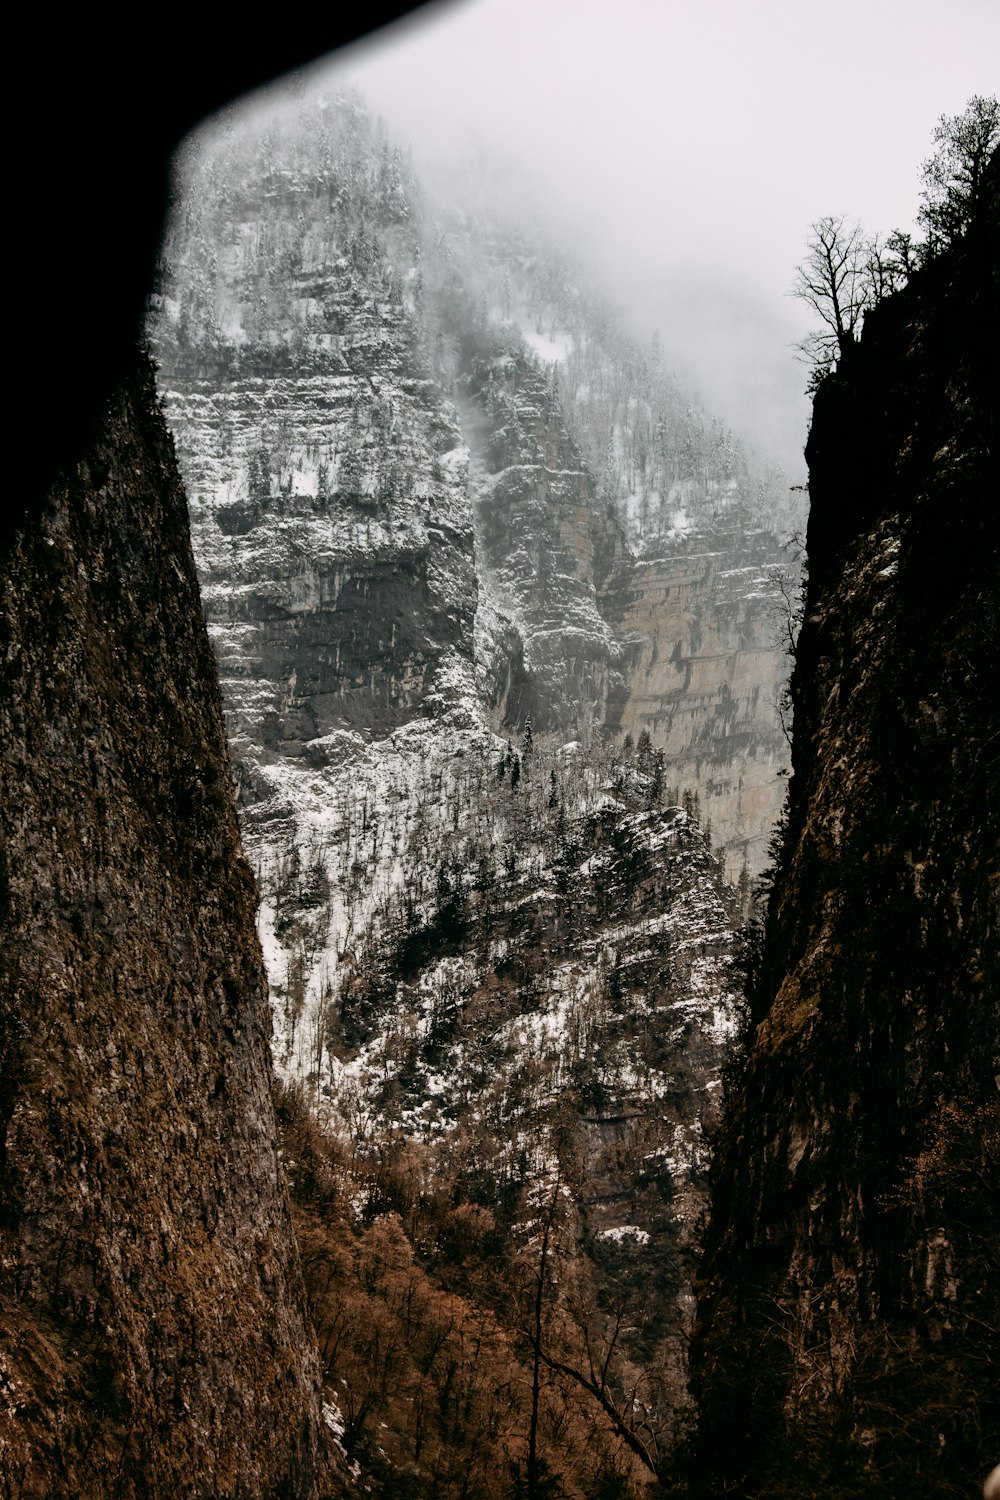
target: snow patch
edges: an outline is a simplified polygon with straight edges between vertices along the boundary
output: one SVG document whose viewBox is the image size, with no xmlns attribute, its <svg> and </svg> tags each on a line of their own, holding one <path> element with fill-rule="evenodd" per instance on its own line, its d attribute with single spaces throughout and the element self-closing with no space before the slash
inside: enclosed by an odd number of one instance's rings
<svg viewBox="0 0 1000 1500">
<path fill-rule="evenodd" d="M 522 337 L 533 353 L 546 363 L 561 363 L 568 358 L 573 348 L 573 337 L 567 333 L 553 333 L 548 336 L 538 333 L 532 329 L 522 329 Z"/>
<path fill-rule="evenodd" d="M 601 1241 L 611 1242 L 621 1244 L 630 1242 L 641 1245 L 647 1244 L 650 1239 L 650 1234 L 637 1225 L 624 1225 L 600 1231 L 596 1234 L 595 1238 Z"/>
</svg>

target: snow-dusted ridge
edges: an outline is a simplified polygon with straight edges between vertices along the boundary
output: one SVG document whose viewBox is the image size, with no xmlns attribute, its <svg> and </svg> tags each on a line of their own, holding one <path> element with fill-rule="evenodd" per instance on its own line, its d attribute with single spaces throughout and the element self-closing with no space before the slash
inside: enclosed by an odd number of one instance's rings
<svg viewBox="0 0 1000 1500">
<path fill-rule="evenodd" d="M 636 559 L 623 524 L 569 428 L 537 340 L 462 324 L 469 300 L 456 292 L 448 322 L 440 307 L 448 256 L 429 250 L 415 186 L 371 119 L 353 104 L 332 104 L 308 119 L 204 143 L 187 160 L 187 190 L 165 252 L 173 267 L 153 317 L 163 396 L 189 490 L 194 547 L 222 683 L 245 841 L 261 890 L 259 930 L 271 986 L 275 1064 L 355 1162 L 414 1150 L 429 1182 L 455 1179 L 469 1203 L 493 1205 L 529 1243 L 531 1217 L 561 1172 L 568 1121 L 579 1166 L 567 1199 L 585 1255 L 665 1257 L 683 1269 L 666 1318 L 672 1363 L 682 1368 L 690 1272 L 719 1063 L 733 1024 L 730 963 L 735 905 L 698 825 L 696 789 L 714 784 L 686 755 L 744 660 L 710 630 L 704 591 L 715 591 L 736 634 L 747 637 L 745 605 L 764 567 L 705 539 L 706 493 L 682 482 L 670 495 L 672 555 Z M 679 679 L 694 685 L 679 711 L 674 761 L 656 748 L 672 732 L 629 708 L 666 656 L 654 701 L 674 703 Z M 379 1210 L 360 1177 L 345 1186 L 360 1225 Z M 580 356 L 580 339 L 557 339 L 560 371 Z M 632 744 L 613 734 L 634 721 Z"/>
</svg>

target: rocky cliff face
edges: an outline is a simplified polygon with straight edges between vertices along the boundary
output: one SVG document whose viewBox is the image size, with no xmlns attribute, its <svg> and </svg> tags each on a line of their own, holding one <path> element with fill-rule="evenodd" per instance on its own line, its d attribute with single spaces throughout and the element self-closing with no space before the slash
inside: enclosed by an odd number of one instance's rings
<svg viewBox="0 0 1000 1500">
<path fill-rule="evenodd" d="M 809 1493 L 899 1497 L 971 1495 L 997 1453 L 998 1202 L 997 1013 L 998 729 L 995 669 L 998 638 L 994 348 L 998 233 L 995 161 L 993 195 L 968 234 L 868 317 L 862 339 L 818 390 L 810 442 L 810 580 L 793 684 L 795 734 L 789 823 L 771 902 L 745 1065 L 732 1096 L 720 1153 L 698 1358 L 704 1493 L 767 1497 Z"/>
<path fill-rule="evenodd" d="M 489 1451 L 483 1495 L 503 1494 L 510 1465 L 523 1464 L 528 1416 L 518 1395 L 499 1443 L 489 1417 L 458 1417 L 444 1356 L 417 1354 L 399 1389 L 382 1377 L 370 1330 L 399 1315 L 393 1288 L 354 1287 L 370 1315 L 359 1319 L 328 1270 L 398 1213 L 404 1252 L 449 1290 L 458 1279 L 445 1254 L 452 1214 L 493 1222 L 486 1249 L 469 1248 L 468 1279 L 484 1283 L 469 1314 L 494 1318 L 483 1361 L 512 1360 L 520 1390 L 529 1390 L 521 1312 L 508 1295 L 530 1272 L 540 1203 L 559 1204 L 558 1254 L 587 1293 L 583 1308 L 546 1281 L 553 1322 L 544 1353 L 580 1366 L 603 1340 L 607 1362 L 595 1395 L 553 1369 L 545 1378 L 544 1445 L 579 1493 L 620 1442 L 604 1403 L 637 1414 L 651 1463 L 664 1466 L 688 1413 L 685 1377 L 694 1251 L 704 1195 L 704 1139 L 729 1026 L 733 902 L 670 768 L 650 743 L 615 757 L 608 744 L 627 695 L 628 633 L 618 625 L 635 568 L 620 521 L 581 457 L 547 374 L 515 335 L 477 316 L 461 283 L 441 311 L 438 286 L 451 275 L 444 250 L 428 251 L 414 182 L 367 113 L 348 99 L 308 108 L 274 135 L 265 122 L 201 148 L 191 159 L 155 317 L 161 386 L 190 489 L 193 538 L 232 736 L 245 838 L 261 879 L 260 929 L 271 980 L 278 1065 L 313 1111 L 338 1162 L 336 1190 L 304 1206 L 324 1254 L 308 1265 L 331 1399 L 342 1409 L 344 1441 L 368 1481 L 386 1466 L 385 1494 L 407 1474 L 417 1495 L 469 1493 L 443 1472 Z M 622 1324 L 653 1267 L 659 1277 L 648 1327 Z"/>
<path fill-rule="evenodd" d="M 194 543 L 221 674 L 251 845 L 261 870 L 273 861 L 252 830 L 262 819 L 311 808 L 296 837 L 303 848 L 331 843 L 319 812 L 350 763 L 374 800 L 379 785 L 412 781 L 415 766 L 397 733 L 422 720 L 420 756 L 494 719 L 517 737 L 526 721 L 573 736 L 585 725 L 648 734 L 668 752 L 670 782 L 695 789 L 731 876 L 758 869 L 782 792 L 787 747 L 776 714 L 786 675 L 774 574 L 788 565 L 775 533 L 792 521 L 786 487 L 753 465 L 731 432 L 691 407 L 657 362 L 641 356 L 581 294 L 572 270 L 467 215 L 433 226 L 407 164 L 356 100 L 308 100 L 254 127 L 245 122 L 189 153 L 185 191 L 168 244 L 154 327 L 163 388 L 191 496 Z"/>
<path fill-rule="evenodd" d="M 275 129 L 266 122 L 190 152 L 187 194 L 166 245 L 167 266 L 156 321 L 160 379 L 191 499 L 192 537 L 220 673 L 249 848 L 264 890 L 262 922 L 278 1025 L 280 1062 L 302 1076 L 316 1072 L 323 1060 L 322 1014 L 339 966 L 362 938 L 375 908 L 403 878 L 419 787 L 445 773 L 458 750 L 491 742 L 478 701 L 472 638 L 477 596 L 466 450 L 455 411 L 429 376 L 419 313 L 422 291 L 414 186 L 405 163 L 357 102 L 344 98 Z M 278 908 L 301 869 L 312 892 L 312 919 L 290 923 Z M 366 830 L 363 852 L 352 837 L 356 822 Z"/>
<path fill-rule="evenodd" d="M 790 564 L 770 530 L 746 537 L 726 528 L 721 535 L 702 534 L 677 547 L 637 560 L 616 616 L 629 645 L 622 727 L 637 739 L 645 731 L 664 752 L 677 784 L 697 789 L 713 843 L 721 849 L 730 879 L 742 868 L 759 874 L 770 835 L 780 812 L 789 747 L 781 722 L 787 660 L 780 643 L 784 603 L 780 588 L 792 589 Z"/>
<path fill-rule="evenodd" d="M 2 845 L 3 989 L 0 1064 L 3 1167 L 0 1227 L 3 1315 L 0 1474 L 12 1496 L 315 1495 L 322 1465 L 319 1380 L 277 1150 L 270 1086 L 267 999 L 254 923 L 256 891 L 240 850 L 214 666 L 200 611 L 184 497 L 147 362 L 115 396 L 82 461 L 54 485 L 43 511 L 15 533 L 3 568 Z"/>
<path fill-rule="evenodd" d="M 732 879 L 743 865 L 758 874 L 781 803 L 789 750 L 779 710 L 788 677 L 786 599 L 797 591 L 797 563 L 785 544 L 805 520 L 796 492 L 721 421 L 709 417 L 666 370 L 657 336 L 646 349 L 625 336 L 612 312 L 573 260 L 535 230 L 506 221 L 487 173 L 478 170 L 463 186 L 464 208 L 445 213 L 427 260 L 437 377 L 456 393 L 468 447 L 481 595 L 476 645 L 490 699 L 511 726 L 531 717 L 537 726 L 570 728 L 588 722 L 650 738 L 665 753 L 672 781 L 695 790 Z"/>
<path fill-rule="evenodd" d="M 550 738 L 496 761 L 465 754 L 444 786 L 424 785 L 419 826 L 406 849 L 407 881 L 380 906 L 363 942 L 342 962 L 323 1013 L 323 1064 L 308 1096 L 326 1134 L 325 1191 L 319 1194 L 309 1148 L 299 1169 L 309 1241 L 357 1254 L 393 1220 L 396 1249 L 430 1298 L 450 1294 L 433 1341 L 410 1316 L 393 1337 L 394 1379 L 386 1383 L 368 1329 L 399 1319 L 402 1293 L 392 1274 L 329 1288 L 330 1249 L 306 1258 L 328 1381 L 345 1417 L 345 1443 L 368 1481 L 379 1474 L 389 1496 L 407 1479 L 416 1495 L 450 1500 L 470 1491 L 495 1500 L 509 1494 L 508 1473 L 524 1474 L 533 1339 L 529 1309 L 540 1287 L 544 1305 L 541 1443 L 546 1463 L 573 1500 L 592 1495 L 595 1474 L 607 1467 L 639 1484 L 666 1473 L 691 1414 L 685 1379 L 694 1269 L 705 1198 L 706 1140 L 716 1111 L 721 1060 L 732 1029 L 733 901 L 691 816 L 662 793 L 662 759 L 653 751 L 618 761 L 599 747 L 560 746 Z M 312 921 L 308 883 L 290 871 L 277 903 L 287 929 Z M 452 1331 L 486 1315 L 478 1375 Z M 539 1266 L 539 1225 L 548 1221 L 548 1260 Z M 469 1231 L 457 1263 L 454 1238 L 463 1224 Z M 483 1381 L 497 1386 L 483 1410 Z"/>
<path fill-rule="evenodd" d="M 461 387 L 467 398 L 462 407 L 463 426 L 472 456 L 470 475 L 474 508 L 477 564 L 485 598 L 477 635 L 493 708 L 510 728 L 531 721 L 538 728 L 572 736 L 583 726 L 598 725 L 617 732 L 627 691 L 623 644 L 610 619 L 610 594 L 628 575 L 630 562 L 623 535 L 610 508 L 598 499 L 595 483 L 567 430 L 550 386 L 534 361 L 517 350 L 470 358 Z M 512 650 L 508 640 L 511 626 L 517 646 Z"/>
<path fill-rule="evenodd" d="M 618 505 L 602 495 L 558 400 L 558 382 L 514 348 L 467 354 L 466 373 L 458 381 L 463 434 L 469 448 L 477 565 L 482 598 L 477 627 L 477 651 L 489 699 L 508 725 L 532 724 L 571 735 L 584 723 L 638 739 L 644 732 L 664 754 L 671 782 L 698 792 L 704 819 L 733 879 L 744 863 L 756 874 L 780 809 L 789 747 L 779 719 L 788 660 L 782 647 L 784 597 L 794 589 L 792 561 L 759 516 L 754 526 L 733 495 L 715 525 L 695 522 L 678 536 L 636 534 L 631 547 Z"/>
</svg>

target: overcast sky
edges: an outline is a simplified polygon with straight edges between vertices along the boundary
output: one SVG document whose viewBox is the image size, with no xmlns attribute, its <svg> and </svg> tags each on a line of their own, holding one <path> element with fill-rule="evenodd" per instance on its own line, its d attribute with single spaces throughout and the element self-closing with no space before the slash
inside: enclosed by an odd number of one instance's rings
<svg viewBox="0 0 1000 1500">
<path fill-rule="evenodd" d="M 848 213 L 874 231 L 910 226 L 918 203 L 920 166 L 939 115 L 960 113 L 972 93 L 996 93 L 1000 66 L 1000 0 L 451 0 L 337 55 L 325 75 L 353 80 L 430 177 L 475 143 L 511 162 L 576 247 L 593 262 L 636 333 L 647 338 L 658 327 L 668 359 L 694 375 L 708 404 L 794 466 L 805 437 L 804 372 L 788 347 L 806 330 L 806 311 L 785 295 L 812 221 L 826 213 Z"/>
</svg>

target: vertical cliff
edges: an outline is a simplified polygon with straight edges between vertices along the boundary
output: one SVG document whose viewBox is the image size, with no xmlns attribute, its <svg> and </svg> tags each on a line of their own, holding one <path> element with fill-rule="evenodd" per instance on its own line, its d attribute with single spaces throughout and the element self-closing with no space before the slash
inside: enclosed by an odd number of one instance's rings
<svg viewBox="0 0 1000 1500">
<path fill-rule="evenodd" d="M 0 802 L 3 944 L 0 1001 L 0 1270 L 3 1298 L 0 1476 L 12 1496 L 315 1495 L 321 1467 L 319 1379 L 277 1151 L 271 1095 L 266 991 L 255 925 L 255 889 L 240 849 L 214 663 L 200 611 L 183 491 L 146 360 L 112 399 L 81 460 L 53 484 L 44 507 L 16 532 L 3 559 Z"/>
<path fill-rule="evenodd" d="M 711 417 L 667 370 L 657 335 L 645 346 L 633 340 L 571 252 L 559 249 L 541 227 L 513 219 L 502 189 L 479 164 L 460 188 L 461 206 L 445 210 L 424 264 L 438 378 L 457 393 L 470 462 L 480 596 L 476 645 L 489 693 L 508 723 L 566 727 L 591 720 L 639 738 L 645 732 L 664 753 L 673 782 L 696 790 L 731 879 L 744 864 L 759 874 L 784 792 L 788 750 L 778 711 L 787 680 L 782 590 L 795 593 L 798 569 L 784 543 L 805 523 L 797 488 L 719 419 Z"/>
<path fill-rule="evenodd" d="M 719 534 L 708 531 L 692 537 L 687 545 L 637 559 L 628 588 L 620 595 L 617 622 L 630 643 L 626 698 L 621 726 L 638 738 L 645 730 L 663 750 L 676 783 L 697 789 L 714 845 L 722 851 L 728 877 L 735 880 L 743 864 L 755 875 L 764 867 L 770 834 L 780 814 L 789 749 L 778 715 L 789 663 L 780 643 L 782 601 L 776 580 L 790 574 L 790 559 L 769 529 L 746 536 L 733 524 Z"/>
<path fill-rule="evenodd" d="M 262 920 L 279 1040 L 279 1062 L 302 1075 L 319 1073 L 326 1044 L 320 1017 L 340 965 L 365 932 L 375 907 L 401 880 L 419 787 L 448 775 L 461 748 L 492 746 L 477 699 L 472 635 L 477 595 L 466 451 L 454 408 L 430 377 L 421 324 L 419 197 L 406 162 L 355 97 L 307 102 L 188 146 L 181 197 L 166 243 L 162 287 L 153 318 L 161 387 L 190 498 L 192 537 L 222 688 L 248 847 L 264 896 Z M 302 922 L 290 920 L 287 896 L 301 873 L 309 895 Z M 364 827 L 366 849 L 351 853 L 353 825 Z"/>
<path fill-rule="evenodd" d="M 474 505 L 477 568 L 485 600 L 477 620 L 480 660 L 485 659 L 487 679 L 499 689 L 494 704 L 510 727 L 531 720 L 536 728 L 561 730 L 568 738 L 593 722 L 617 732 L 627 689 L 623 673 L 625 651 L 609 618 L 609 594 L 628 576 L 630 561 L 621 530 L 571 438 L 546 376 L 521 348 L 506 349 L 501 339 L 491 355 L 469 352 L 460 382 L 467 397 L 462 406 L 463 430 L 471 451 L 470 476 Z M 520 648 L 511 654 L 504 631 L 495 628 L 496 615 L 513 625 Z"/>
<path fill-rule="evenodd" d="M 477 1305 L 500 1321 L 479 1343 L 487 1365 L 508 1338 L 523 1357 L 517 1297 L 539 1202 L 559 1199 L 563 1223 L 553 1241 L 592 1300 L 552 1290 L 555 1325 L 545 1353 L 583 1367 L 589 1342 L 607 1340 L 597 1387 L 554 1368 L 544 1378 L 542 1440 L 549 1462 L 565 1454 L 567 1496 L 617 1452 L 606 1402 L 621 1402 L 643 1434 L 639 1473 L 665 1466 L 689 1414 L 685 1377 L 695 1239 L 704 1197 L 704 1135 L 716 1103 L 720 1057 L 731 1027 L 732 902 L 693 815 L 669 804 L 681 791 L 650 743 L 615 757 L 601 732 L 620 719 L 625 649 L 608 616 L 621 613 L 632 565 L 623 530 L 571 437 L 551 380 L 512 328 L 497 328 L 429 240 L 416 183 L 374 119 L 350 96 L 310 100 L 196 143 L 189 152 L 153 320 L 161 386 L 191 498 L 192 536 L 230 731 L 247 847 L 261 874 L 260 928 L 271 981 L 279 1066 L 315 1108 L 338 1172 L 337 1194 L 305 1205 L 313 1229 L 338 1263 L 391 1213 L 424 1271 L 454 1286 L 443 1222 L 453 1213 L 491 1220 L 489 1247 L 469 1246 L 461 1281 L 485 1280 Z M 419 1355 L 420 1370 L 387 1382 L 370 1330 L 381 1326 L 375 1302 L 358 1322 L 350 1281 L 306 1254 L 329 1401 L 342 1411 L 344 1445 L 368 1481 L 444 1496 L 469 1493 L 458 1464 L 486 1465 L 492 1494 L 523 1459 L 529 1418 L 520 1395 L 505 1402 L 503 1443 L 461 1391 L 449 1344 Z M 651 1274 L 641 1325 L 623 1321 Z M 576 1406 L 587 1393 L 570 1440 L 557 1415 Z M 487 729 L 494 708 L 512 742 Z"/>
<path fill-rule="evenodd" d="M 997 1106 L 1000 1036 L 997 914 L 1000 715 L 995 681 L 1000 631 L 994 438 L 998 218 L 995 160 L 992 193 L 969 231 L 866 319 L 863 337 L 818 389 L 807 455 L 810 467 L 809 585 L 794 677 L 794 767 L 788 825 L 771 900 L 762 965 L 753 990 L 747 1058 L 733 1089 L 719 1155 L 696 1363 L 702 1413 L 701 1482 L 704 1495 L 921 1497 L 971 1495 L 1000 1447 L 997 1370 L 1000 1119 Z"/>
<path fill-rule="evenodd" d="M 691 500 L 691 529 L 672 536 L 628 529 L 625 505 L 601 492 L 560 401 L 557 375 L 545 372 L 510 339 L 496 334 L 488 354 L 470 338 L 460 379 L 462 429 L 469 451 L 481 598 L 476 643 L 488 690 L 510 725 L 524 722 L 569 733 L 588 721 L 638 738 L 645 732 L 665 756 L 671 782 L 697 790 L 715 844 L 723 850 L 729 877 L 735 879 L 743 862 L 757 873 L 782 802 L 788 747 L 777 715 L 789 665 L 781 644 L 780 594 L 776 579 L 791 571 L 790 558 L 759 514 L 754 525 L 736 493 L 723 497 L 717 517 L 698 516 Z M 508 636 L 494 624 L 498 616 L 510 623 L 521 650 L 511 652 Z"/>
</svg>

